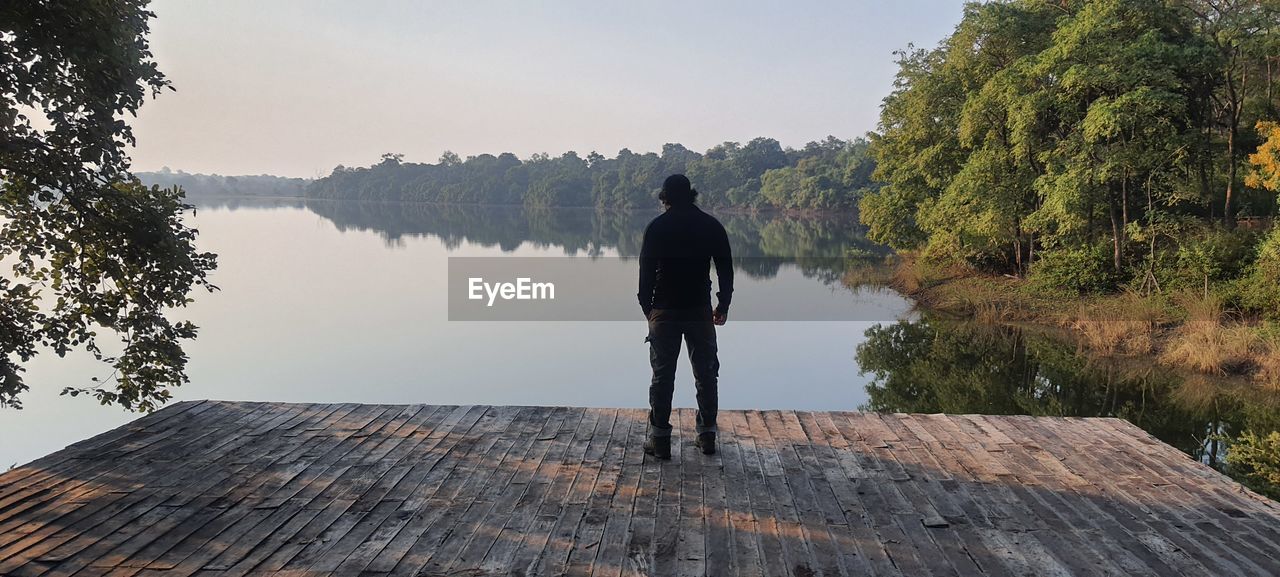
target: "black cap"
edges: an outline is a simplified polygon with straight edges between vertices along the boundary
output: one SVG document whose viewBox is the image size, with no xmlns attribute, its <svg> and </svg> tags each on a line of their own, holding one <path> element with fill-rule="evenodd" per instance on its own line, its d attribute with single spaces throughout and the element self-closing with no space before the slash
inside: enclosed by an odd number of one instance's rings
<svg viewBox="0 0 1280 577">
<path fill-rule="evenodd" d="M 692 203 L 697 193 L 692 189 L 691 184 L 688 178 L 682 174 L 674 174 L 665 179 L 659 198 L 667 204 L 671 205 L 688 204 Z"/>
</svg>

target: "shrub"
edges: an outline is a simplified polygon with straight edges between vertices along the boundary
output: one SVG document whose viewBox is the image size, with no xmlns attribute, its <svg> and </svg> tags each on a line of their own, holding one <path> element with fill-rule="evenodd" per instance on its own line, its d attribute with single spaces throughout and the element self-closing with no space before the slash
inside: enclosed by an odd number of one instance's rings
<svg viewBox="0 0 1280 577">
<path fill-rule="evenodd" d="M 1232 298 L 1242 310 L 1260 313 L 1269 318 L 1280 320 L 1280 228 L 1276 228 L 1258 245 L 1255 260 L 1246 270 L 1246 275 L 1240 279 L 1231 287 Z"/>
<path fill-rule="evenodd" d="M 1165 281 L 1165 288 L 1194 288 L 1206 294 L 1211 284 L 1241 276 L 1254 260 L 1256 254 L 1257 234 L 1246 230 L 1211 230 L 1189 238 L 1180 245 L 1173 258 L 1174 271 L 1159 271 L 1157 275 Z"/>
<path fill-rule="evenodd" d="M 1033 268 L 1031 277 L 1034 282 L 1047 287 L 1068 289 L 1081 293 L 1114 291 L 1119 277 L 1113 269 L 1111 247 L 1103 242 L 1095 245 L 1076 248 L 1061 248 L 1042 252 Z"/>
<path fill-rule="evenodd" d="M 1247 430 L 1229 446 L 1226 458 L 1227 464 L 1232 470 L 1233 476 L 1260 493 L 1273 498 L 1280 498 L 1280 431 L 1273 431 L 1264 436 Z"/>
</svg>

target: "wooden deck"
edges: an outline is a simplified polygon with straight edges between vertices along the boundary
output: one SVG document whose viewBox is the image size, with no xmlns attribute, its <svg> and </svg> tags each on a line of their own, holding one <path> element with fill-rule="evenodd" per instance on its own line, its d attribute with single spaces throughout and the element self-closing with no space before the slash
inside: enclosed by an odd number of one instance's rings
<svg viewBox="0 0 1280 577">
<path fill-rule="evenodd" d="M 644 411 L 550 407 L 316 405 L 203 401 L 180 403 L 0 476 L 0 574 L 17 576 L 152 575 L 798 575 L 1280 575 L 1280 508 L 1121 420 L 768 411 L 724 412 L 721 454 L 706 458 L 678 437 L 672 462 L 648 460 L 642 453 Z M 691 411 L 679 411 L 677 431 L 693 430 Z"/>
</svg>

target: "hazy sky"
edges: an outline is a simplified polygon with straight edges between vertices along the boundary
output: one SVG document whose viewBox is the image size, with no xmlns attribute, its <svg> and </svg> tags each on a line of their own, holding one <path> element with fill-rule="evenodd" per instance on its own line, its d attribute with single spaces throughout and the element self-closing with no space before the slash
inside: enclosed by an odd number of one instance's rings
<svg viewBox="0 0 1280 577">
<path fill-rule="evenodd" d="M 460 1 L 456 2 L 273 0 L 156 0 L 152 39 L 157 60 L 177 89 L 145 104 L 134 124 L 140 145 L 133 152 L 135 170 L 172 169 L 225 174 L 274 174 L 309 177 L 327 174 L 335 165 L 370 165 L 384 152 L 402 152 L 409 161 L 434 162 L 445 149 L 462 154 L 513 152 L 523 158 L 534 152 L 597 151 L 610 157 L 623 147 L 642 153 L 675 141 L 700 151 L 723 141 L 769 136 L 795 147 L 830 134 L 851 138 L 874 128 L 880 99 L 889 91 L 894 68 L 892 52 L 909 44 L 932 47 L 959 22 L 960 0 L 757 2 Z"/>
</svg>

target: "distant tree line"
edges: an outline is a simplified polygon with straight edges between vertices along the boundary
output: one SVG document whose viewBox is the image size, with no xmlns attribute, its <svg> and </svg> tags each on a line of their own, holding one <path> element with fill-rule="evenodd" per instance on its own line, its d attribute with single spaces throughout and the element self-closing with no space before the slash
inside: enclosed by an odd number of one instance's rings
<svg viewBox="0 0 1280 577">
<path fill-rule="evenodd" d="M 1272 122 L 1280 118 L 1280 5 L 1268 0 L 1213 1 L 1209 0 L 1015 0 L 968 4 L 957 29 L 936 48 L 901 51 L 894 91 L 884 100 L 878 132 L 871 138 L 877 178 L 886 184 L 862 199 L 859 212 L 873 239 L 941 261 L 960 262 L 995 271 L 1043 278 L 1084 291 L 1208 285 L 1253 276 L 1257 290 L 1273 284 L 1264 271 L 1280 268 L 1280 233 L 1263 234 L 1276 210 L 1277 153 L 1280 136 Z"/>
<path fill-rule="evenodd" d="M 583 157 L 571 151 L 555 157 L 539 153 L 523 160 L 511 153 L 483 154 L 463 159 L 451 152 L 445 152 L 436 164 L 404 162 L 401 154 L 385 154 L 379 163 L 363 168 L 336 167 L 331 174 L 312 183 L 306 190 L 309 197 L 332 199 L 415 201 L 446 204 L 486 204 L 543 207 L 649 208 L 657 205 L 656 195 L 665 176 L 684 172 L 700 192 L 699 203 L 707 207 L 768 208 L 809 211 L 846 211 L 854 209 L 860 198 L 877 187 L 871 176 L 875 168 L 865 139 L 842 140 L 830 137 L 798 149 L 783 148 L 776 139 L 756 138 L 747 143 L 727 142 L 699 154 L 679 144 L 665 144 L 660 152 L 636 153 L 624 148 L 611 158 L 593 152 Z"/>
<path fill-rule="evenodd" d="M 187 196 L 217 195 L 222 196 L 254 196 L 299 197 L 304 196 L 309 179 L 295 178 L 267 175 L 232 176 L 192 174 L 181 171 L 173 171 L 166 167 L 159 171 L 134 173 L 147 186 L 157 185 L 165 188 L 179 186 Z"/>
</svg>

